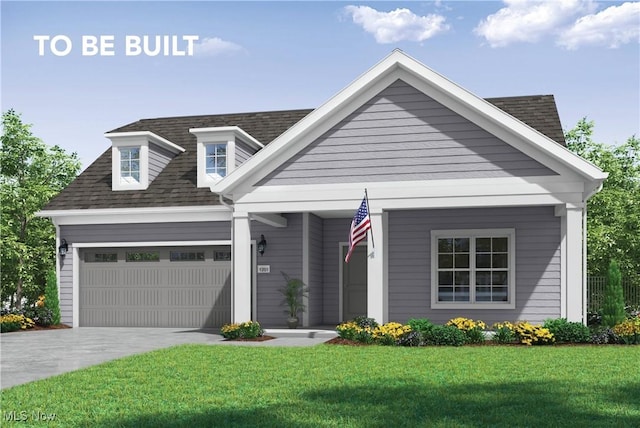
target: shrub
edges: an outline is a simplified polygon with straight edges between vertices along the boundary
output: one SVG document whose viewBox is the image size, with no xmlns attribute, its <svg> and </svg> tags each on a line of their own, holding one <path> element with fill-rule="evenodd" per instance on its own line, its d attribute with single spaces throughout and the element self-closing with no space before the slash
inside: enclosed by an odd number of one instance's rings
<svg viewBox="0 0 640 428">
<path fill-rule="evenodd" d="M 485 342 L 484 329 L 486 329 L 486 324 L 482 321 L 473 321 L 475 320 L 460 317 L 449 320 L 446 324 L 448 326 L 453 326 L 457 328 L 463 332 L 467 338 L 468 343 L 481 343 Z"/>
<path fill-rule="evenodd" d="M 425 318 L 415 319 L 411 318 L 413 319 L 409 319 L 407 324 L 411 327 L 412 331 L 416 332 L 419 336 L 420 344 L 425 344 L 426 340 L 425 338 L 429 335 L 434 325 L 430 320 Z"/>
<path fill-rule="evenodd" d="M 613 333 L 615 334 L 621 343 L 628 344 L 640 344 L 640 318 L 636 317 L 637 318 L 626 320 L 618 324 L 612 328 Z"/>
<path fill-rule="evenodd" d="M 360 327 L 356 322 L 352 321 L 348 321 L 337 326 L 336 329 L 338 333 L 339 337 L 344 338 L 342 339 L 352 340 L 364 343 L 373 343 L 372 330 L 370 327 Z"/>
<path fill-rule="evenodd" d="M 608 327 L 612 327 L 623 322 L 625 318 L 624 300 L 623 293 L 621 275 L 618 265 L 616 261 L 611 261 L 609 266 L 608 275 L 608 279 L 605 291 L 605 296 L 602 311 L 602 324 Z"/>
<path fill-rule="evenodd" d="M 37 306 L 32 307 L 28 307 L 23 310 L 24 316 L 33 320 L 36 325 L 45 327 L 50 326 L 53 322 L 53 316 L 52 312 L 48 307 L 44 306 Z"/>
<path fill-rule="evenodd" d="M 434 325 L 433 327 L 425 338 L 425 344 L 429 345 L 450 346 L 461 346 L 465 344 L 467 340 L 467 336 L 460 330 L 457 327 L 449 325 Z"/>
<path fill-rule="evenodd" d="M 531 324 L 527 322 L 519 322 L 514 325 L 514 331 L 518 342 L 528 345 L 537 345 L 552 344 L 555 340 L 552 333 L 548 329 L 541 326 Z"/>
<path fill-rule="evenodd" d="M 407 325 L 403 325 L 399 323 L 395 322 L 390 322 L 374 328 L 372 332 L 372 336 L 375 342 L 384 345 L 395 345 L 400 338 L 406 334 L 411 333 L 411 327 Z"/>
<path fill-rule="evenodd" d="M 420 333 L 412 330 L 406 333 L 399 338 L 396 342 L 397 345 L 402 346 L 420 346 L 422 341 Z"/>
<path fill-rule="evenodd" d="M 505 344 L 512 343 L 516 340 L 516 336 L 514 330 L 514 325 L 509 322 L 504 322 L 500 323 L 497 323 L 492 326 L 494 333 L 492 340 L 497 343 L 501 344 Z"/>
<path fill-rule="evenodd" d="M 591 336 L 589 328 L 581 323 L 577 322 L 569 322 L 564 318 L 559 318 L 555 319 L 549 319 L 545 321 L 543 327 L 548 329 L 553 335 L 557 342 L 574 343 L 587 343 L 591 341 Z"/>
<path fill-rule="evenodd" d="M 352 321 L 360 327 L 364 329 L 369 328 L 373 330 L 374 329 L 380 325 L 373 318 L 369 318 L 365 316 L 359 316 L 355 318 Z"/>
<path fill-rule="evenodd" d="M 259 323 L 254 321 L 246 321 L 248 322 L 228 324 L 224 325 L 221 329 L 221 333 L 224 338 L 229 339 L 253 339 L 262 336 L 264 332 Z"/>
<path fill-rule="evenodd" d="M 5 332 L 16 331 L 22 329 L 26 329 L 31 328 L 35 325 L 33 320 L 20 314 L 9 313 L 5 315 L 0 316 L 0 332 L 4 333 Z"/>
<path fill-rule="evenodd" d="M 602 312 L 603 311 L 600 310 L 596 311 L 591 311 L 587 312 L 587 325 L 590 326 L 597 326 L 601 325 L 602 321 Z"/>
<path fill-rule="evenodd" d="M 45 294 L 44 305 L 51 310 L 52 314 L 52 324 L 60 324 L 61 320 L 61 316 L 59 302 L 56 273 L 55 270 L 50 270 L 47 275 L 46 285 L 45 290 Z"/>
<path fill-rule="evenodd" d="M 591 331 L 591 342 L 595 344 L 601 344 L 616 343 L 618 340 L 615 334 L 611 328 L 602 326 L 598 326 Z"/>
</svg>

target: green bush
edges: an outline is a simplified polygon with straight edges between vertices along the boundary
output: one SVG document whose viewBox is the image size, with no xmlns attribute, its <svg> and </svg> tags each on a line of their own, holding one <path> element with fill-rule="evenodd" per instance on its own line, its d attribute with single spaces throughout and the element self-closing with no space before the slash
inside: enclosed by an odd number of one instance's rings
<svg viewBox="0 0 640 428">
<path fill-rule="evenodd" d="M 467 337 L 464 332 L 463 332 L 456 327 L 451 325 L 447 326 L 435 325 L 433 327 L 424 339 L 426 345 L 451 346 L 463 346 L 467 341 Z"/>
<path fill-rule="evenodd" d="M 53 324 L 53 315 L 51 309 L 45 306 L 36 306 L 32 307 L 28 307 L 23 310 L 24 316 L 33 320 L 36 325 L 45 327 L 49 326 Z"/>
<path fill-rule="evenodd" d="M 587 343 L 591 341 L 591 334 L 589 328 L 581 323 L 577 322 L 569 322 L 564 318 L 559 318 L 555 319 L 547 319 L 544 324 L 543 327 L 548 329 L 554 336 L 557 342 L 572 343 Z"/>
<path fill-rule="evenodd" d="M 55 270 L 50 270 L 47 275 L 47 278 L 45 290 L 45 298 L 44 303 L 46 308 L 50 309 L 52 316 L 52 324 L 56 325 L 61 323 L 61 316 L 59 302 L 56 273 Z"/>
<path fill-rule="evenodd" d="M 484 343 L 486 339 L 484 333 L 484 329 L 486 329 L 486 325 L 483 321 L 479 320 L 475 321 L 475 320 L 462 317 L 458 317 L 448 321 L 445 325 L 454 326 L 463 332 L 467 338 L 467 342 L 472 343 Z"/>
<path fill-rule="evenodd" d="M 359 327 L 364 329 L 369 328 L 373 330 L 374 329 L 380 325 L 375 321 L 375 319 L 364 316 L 358 316 L 353 319 L 352 322 L 358 325 Z"/>
<path fill-rule="evenodd" d="M 492 340 L 497 343 L 502 344 L 507 344 L 515 342 L 516 336 L 514 330 L 514 325 L 509 322 L 503 322 L 501 323 L 497 323 L 493 325 L 494 334 Z"/>
<path fill-rule="evenodd" d="M 221 333 L 224 338 L 233 340 L 234 339 L 252 339 L 263 336 L 264 332 L 259 323 L 254 321 L 246 321 L 248 322 L 228 324 L 224 325 L 221 329 Z"/>
<path fill-rule="evenodd" d="M 623 322 L 626 318 L 622 285 L 621 274 L 619 267 L 616 261 L 611 261 L 609 266 L 608 275 L 608 279 L 605 291 L 605 297 L 602 310 L 602 325 L 608 327 L 612 327 Z"/>
<path fill-rule="evenodd" d="M 412 331 L 417 332 L 419 336 L 420 344 L 426 344 L 426 338 L 430 333 L 434 326 L 434 325 L 430 320 L 425 318 L 415 319 L 411 318 L 413 319 L 409 319 L 407 324 L 411 327 Z"/>
</svg>

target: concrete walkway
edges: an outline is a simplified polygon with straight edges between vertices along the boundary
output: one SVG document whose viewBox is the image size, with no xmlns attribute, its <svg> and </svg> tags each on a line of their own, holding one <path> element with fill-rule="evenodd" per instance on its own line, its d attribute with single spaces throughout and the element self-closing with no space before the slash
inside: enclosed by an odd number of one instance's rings
<svg viewBox="0 0 640 428">
<path fill-rule="evenodd" d="M 210 344 L 244 346 L 310 346 L 322 343 L 336 336 L 335 332 L 321 329 L 302 329 L 294 330 L 266 329 L 264 333 L 277 338 L 263 342 L 244 342 L 224 341 L 222 337 L 214 331 L 187 329 L 161 328 L 101 328 L 81 327 L 71 329 L 47 330 L 7 333 L 0 335 L 0 385 L 2 389 L 64 373 L 131 355 L 182 344 Z"/>
</svg>

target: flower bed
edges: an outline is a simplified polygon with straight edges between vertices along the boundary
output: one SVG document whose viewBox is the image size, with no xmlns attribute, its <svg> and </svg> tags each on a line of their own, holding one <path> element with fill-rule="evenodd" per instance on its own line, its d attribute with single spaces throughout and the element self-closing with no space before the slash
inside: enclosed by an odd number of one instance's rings
<svg viewBox="0 0 640 428">
<path fill-rule="evenodd" d="M 372 318 L 359 317 L 336 326 L 338 337 L 326 343 L 359 345 L 374 344 L 392 346 L 459 346 L 471 344 L 524 345 L 528 346 L 562 344 L 603 344 L 607 343 L 626 344 L 640 344 L 640 317 L 630 318 L 610 329 L 593 333 L 581 323 L 568 321 L 562 318 L 546 320 L 542 326 L 523 321 L 512 323 L 507 321 L 494 324 L 489 332 L 484 321 L 460 317 L 451 319 L 444 325 L 435 325 L 427 319 L 410 319 L 406 325 L 395 322 L 380 325 Z"/>
</svg>

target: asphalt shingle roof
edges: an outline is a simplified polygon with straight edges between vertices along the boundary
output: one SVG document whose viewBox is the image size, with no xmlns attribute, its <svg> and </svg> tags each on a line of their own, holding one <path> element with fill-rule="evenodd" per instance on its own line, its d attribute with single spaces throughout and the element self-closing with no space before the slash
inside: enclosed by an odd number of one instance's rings
<svg viewBox="0 0 640 428">
<path fill-rule="evenodd" d="M 197 188 L 196 137 L 188 132 L 190 128 L 199 128 L 225 126 L 238 126 L 264 144 L 269 143 L 312 111 L 312 109 L 231 114 L 157 118 L 140 120 L 115 129 L 110 132 L 150 131 L 184 148 L 185 152 L 175 157 L 145 190 L 133 191 L 112 191 L 111 146 L 66 188 L 46 205 L 45 210 L 126 208 L 213 205 L 219 204 L 218 198 L 207 188 Z M 553 95 L 490 98 L 486 100 L 559 143 L 565 145 L 564 137 Z"/>
</svg>

